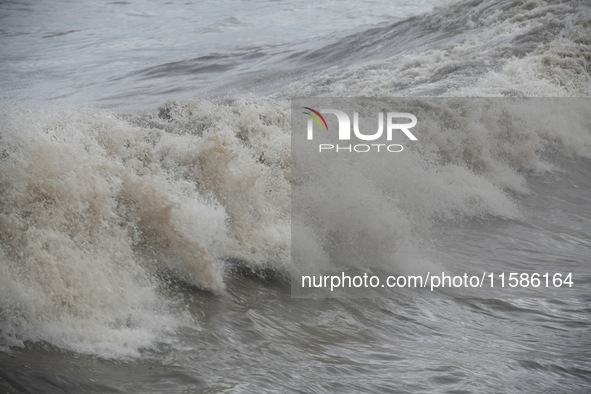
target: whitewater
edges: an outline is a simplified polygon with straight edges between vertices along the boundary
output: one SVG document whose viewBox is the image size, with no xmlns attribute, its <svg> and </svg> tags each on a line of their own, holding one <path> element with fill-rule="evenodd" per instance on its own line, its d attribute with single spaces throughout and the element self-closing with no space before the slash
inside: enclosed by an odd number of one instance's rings
<svg viewBox="0 0 591 394">
<path fill-rule="evenodd" d="M 494 0 L 394 2 L 239 2 L 227 0 L 219 2 L 87 2 L 0 3 L 0 98 L 0 390 L 8 392 L 512 392 L 588 392 L 591 388 L 591 177 L 591 4 L 584 0 Z M 371 164 L 388 176 L 372 184 L 362 172 L 345 174 L 340 161 L 326 159 L 321 167 L 329 176 L 342 175 L 351 181 L 345 189 L 330 189 L 323 177 L 305 184 L 311 190 L 322 188 L 321 209 L 309 212 L 309 220 L 330 224 L 316 229 L 292 220 L 293 166 L 290 99 L 303 97 L 430 98 L 431 107 L 419 148 L 403 152 L 400 167 L 388 168 L 378 161 Z M 410 274 L 417 270 L 574 272 L 575 286 L 570 289 L 526 289 L 516 293 L 485 290 L 461 297 L 447 292 L 431 294 L 400 289 L 376 298 L 291 298 L 290 279 L 306 270 L 341 268 Z M 453 99 L 484 97 L 501 122 L 476 101 L 466 114 L 456 110 Z M 452 134 L 437 121 L 463 125 Z M 560 110 L 541 126 L 550 108 Z M 350 240 L 362 232 L 365 238 L 353 245 Z M 354 200 L 357 190 L 366 190 L 362 200 Z M 360 249 L 371 263 L 356 258 Z"/>
</svg>

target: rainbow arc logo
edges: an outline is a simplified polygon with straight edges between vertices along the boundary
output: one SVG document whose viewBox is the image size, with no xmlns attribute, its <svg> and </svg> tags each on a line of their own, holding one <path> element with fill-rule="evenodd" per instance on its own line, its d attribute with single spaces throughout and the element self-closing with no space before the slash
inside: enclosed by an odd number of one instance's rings
<svg viewBox="0 0 591 394">
<path fill-rule="evenodd" d="M 326 121 L 322 114 L 318 111 L 309 107 L 302 107 L 308 111 L 302 112 L 307 115 L 311 118 L 318 124 L 321 129 L 324 128 L 327 132 L 328 130 L 328 126 Z"/>
</svg>

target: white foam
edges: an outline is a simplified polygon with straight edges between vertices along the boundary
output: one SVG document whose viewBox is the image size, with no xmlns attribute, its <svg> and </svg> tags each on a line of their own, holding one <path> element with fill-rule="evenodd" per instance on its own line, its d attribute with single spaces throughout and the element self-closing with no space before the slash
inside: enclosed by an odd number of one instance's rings
<svg viewBox="0 0 591 394">
<path fill-rule="evenodd" d="M 175 272 L 183 281 L 218 293 L 225 290 L 225 259 L 239 259 L 253 268 L 271 268 L 281 272 L 292 272 L 290 251 L 290 203 L 291 169 L 288 102 L 251 98 L 232 101 L 197 101 L 180 104 L 172 102 L 161 107 L 160 113 L 119 117 L 107 111 L 91 109 L 41 111 L 3 107 L 0 137 L 0 332 L 2 344 L 22 345 L 24 341 L 43 341 L 75 351 L 114 357 L 136 357 L 142 349 L 173 341 L 175 331 L 187 318 L 159 291 L 160 281 L 154 266 Z M 575 105 L 540 129 L 525 129 L 511 123 L 519 138 L 508 138 L 506 127 L 480 113 L 461 121 L 468 122 L 472 133 L 443 131 L 436 121 L 426 124 L 420 149 L 404 152 L 405 170 L 379 168 L 385 164 L 375 161 L 375 168 L 387 177 L 369 180 L 363 173 L 347 174 L 351 196 L 359 189 L 366 191 L 359 207 L 371 208 L 369 215 L 360 208 L 353 209 L 333 197 L 337 190 L 326 189 L 327 208 L 310 213 L 311 223 L 297 223 L 300 264 L 313 258 L 323 267 L 333 263 L 356 265 L 356 251 L 346 240 L 364 234 L 357 247 L 366 249 L 381 266 L 421 257 L 413 254 L 414 238 L 426 237 L 434 221 L 481 217 L 520 218 L 515 195 L 529 192 L 524 173 L 552 171 L 544 155 L 551 150 L 591 158 L 590 114 Z M 472 38 L 455 40 L 453 44 L 407 52 L 400 57 L 329 70 L 304 83 L 300 80 L 280 94 L 356 96 L 436 94 L 451 96 L 588 95 L 591 78 L 583 60 L 588 53 L 588 18 L 571 19 L 551 41 L 520 55 L 502 56 L 513 44 L 509 38 L 536 31 L 542 21 L 560 23 L 561 10 L 572 16 L 570 3 L 529 2 L 483 21 L 472 19 L 465 25 L 475 30 Z M 336 161 L 326 161 L 327 173 L 338 174 L 344 168 Z M 512 109 L 535 120 L 536 108 Z M 323 179 L 310 179 L 310 196 L 316 197 L 313 187 Z M 433 113 L 446 112 L 444 104 Z"/>
</svg>

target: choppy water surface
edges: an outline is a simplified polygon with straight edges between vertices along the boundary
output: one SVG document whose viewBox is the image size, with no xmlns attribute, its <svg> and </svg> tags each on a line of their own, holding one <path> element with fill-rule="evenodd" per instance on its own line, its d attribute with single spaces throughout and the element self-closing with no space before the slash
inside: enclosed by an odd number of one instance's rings
<svg viewBox="0 0 591 394">
<path fill-rule="evenodd" d="M 273 391 L 333 392 L 588 392 L 591 388 L 591 268 L 591 118 L 583 111 L 556 122 L 560 127 L 524 131 L 514 138 L 493 133 L 490 126 L 452 140 L 433 133 L 429 153 L 421 152 L 421 176 L 409 176 L 404 168 L 392 168 L 392 176 L 408 187 L 383 203 L 393 221 L 392 244 L 408 245 L 406 236 L 420 239 L 422 248 L 400 250 L 389 269 L 403 272 L 425 263 L 455 271 L 573 272 L 574 287 L 555 290 L 531 289 L 502 292 L 486 289 L 466 295 L 393 288 L 389 297 L 374 299 L 291 299 L 288 275 L 296 270 L 290 260 L 290 96 L 590 96 L 591 11 L 586 1 L 494 0 L 434 3 L 430 2 L 309 2 L 112 2 L 3 2 L 0 6 L 0 69 L 3 73 L 0 133 L 0 390 L 10 392 L 250 392 Z"/>
</svg>

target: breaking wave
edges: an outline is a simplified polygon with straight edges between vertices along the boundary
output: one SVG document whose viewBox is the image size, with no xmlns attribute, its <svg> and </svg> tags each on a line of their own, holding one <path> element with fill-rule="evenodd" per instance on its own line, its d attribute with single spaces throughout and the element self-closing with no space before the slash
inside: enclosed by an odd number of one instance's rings
<svg viewBox="0 0 591 394">
<path fill-rule="evenodd" d="M 122 114 L 91 108 L 46 111 L 3 105 L 0 138 L 0 338 L 2 345 L 21 346 L 27 341 L 43 341 L 62 348 L 107 357 L 139 356 L 140 350 L 174 342 L 176 328 L 192 320 L 165 292 L 168 271 L 192 285 L 223 295 L 229 268 L 236 261 L 253 270 L 270 269 L 287 277 L 293 270 L 290 253 L 290 214 L 291 160 L 289 95 L 388 96 L 398 95 L 483 96 L 586 96 L 590 93 L 591 19 L 586 2 L 502 1 L 478 0 L 441 6 L 429 14 L 371 30 L 332 45 L 291 58 L 292 64 L 317 63 L 317 69 L 305 79 L 297 78 L 277 95 L 165 103 L 153 112 Z M 561 120 L 570 122 L 566 128 L 548 124 L 548 128 L 511 133 L 493 120 L 471 133 L 448 137 L 434 123 L 425 137 L 424 149 L 408 153 L 415 172 L 393 169 L 393 179 L 405 185 L 394 199 L 384 197 L 384 190 L 377 190 L 371 205 L 384 205 L 383 219 L 397 224 L 391 235 L 398 243 L 383 243 L 385 249 L 404 245 L 409 234 L 424 231 L 435 221 L 483 217 L 520 218 L 518 196 L 528 192 L 526 174 L 553 171 L 550 153 L 591 159 L 591 114 L 575 104 Z M 339 223 L 345 230 L 358 220 L 354 215 Z M 374 242 L 366 246 L 385 256 L 390 254 Z M 453 117 L 444 105 L 433 111 Z M 359 174 L 352 186 L 362 184 L 363 174 Z"/>
</svg>

